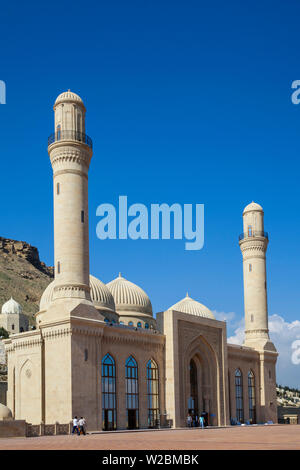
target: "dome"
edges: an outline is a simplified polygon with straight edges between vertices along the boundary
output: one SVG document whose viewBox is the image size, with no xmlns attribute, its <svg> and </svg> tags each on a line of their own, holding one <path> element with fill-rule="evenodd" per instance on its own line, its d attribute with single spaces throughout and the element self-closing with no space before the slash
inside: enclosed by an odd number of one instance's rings
<svg viewBox="0 0 300 470">
<path fill-rule="evenodd" d="M 2 314 L 20 314 L 22 313 L 22 309 L 21 305 L 17 302 L 11 297 L 12 298 L 2 305 Z"/>
<path fill-rule="evenodd" d="M 203 317 L 212 319 L 216 319 L 215 318 L 212 312 L 206 307 L 202 304 L 190 298 L 187 293 L 186 297 L 169 308 L 168 310 L 174 310 L 180 312 Z"/>
<path fill-rule="evenodd" d="M 4 419 L 12 418 L 12 413 L 10 409 L 6 406 L 0 403 L 0 421 Z"/>
<path fill-rule="evenodd" d="M 61 93 L 57 98 L 54 105 L 55 106 L 60 103 L 69 102 L 71 102 L 76 103 L 84 107 L 83 101 L 82 100 L 79 95 L 68 90 L 68 91 Z"/>
<path fill-rule="evenodd" d="M 95 307 L 100 309 L 102 308 L 111 310 L 115 312 L 115 304 L 113 296 L 110 291 L 105 284 L 94 276 L 90 275 L 90 285 L 91 289 L 90 294 Z"/>
<path fill-rule="evenodd" d="M 96 308 L 106 310 L 115 311 L 115 305 L 113 297 L 111 293 L 104 283 L 95 277 L 90 275 L 90 289 L 91 298 L 93 303 Z M 55 284 L 55 280 L 48 285 L 43 294 L 40 301 L 40 311 L 46 310 L 51 301 L 52 301 Z"/>
<path fill-rule="evenodd" d="M 254 211 L 258 211 L 263 212 L 263 208 L 258 204 L 253 201 L 245 207 L 243 212 L 243 216 L 246 212 Z"/>
<path fill-rule="evenodd" d="M 151 302 L 149 298 L 145 292 L 140 287 L 122 277 L 120 273 L 118 277 L 107 284 L 107 286 L 114 298 L 116 309 L 118 313 L 122 312 L 123 315 L 125 311 L 132 313 L 140 313 L 152 316 L 152 307 Z"/>
</svg>

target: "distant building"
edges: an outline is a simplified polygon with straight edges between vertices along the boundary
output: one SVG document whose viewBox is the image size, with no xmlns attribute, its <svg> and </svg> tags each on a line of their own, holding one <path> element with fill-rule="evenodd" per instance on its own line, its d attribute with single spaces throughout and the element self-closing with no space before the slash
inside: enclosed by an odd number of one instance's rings
<svg viewBox="0 0 300 470">
<path fill-rule="evenodd" d="M 80 97 L 70 91 L 59 95 L 54 105 L 55 117 L 55 132 L 49 137 L 48 150 L 53 171 L 54 194 L 55 279 L 46 289 L 41 299 L 40 310 L 36 315 L 36 330 L 14 334 L 5 342 L 8 360 L 8 388 L 7 401 L 15 419 L 24 419 L 33 424 L 69 423 L 74 415 L 85 416 L 90 429 L 99 430 L 131 429 L 153 427 L 168 422 L 176 427 L 185 426 L 188 413 L 194 416 L 204 413 L 210 425 L 223 426 L 235 422 L 246 423 L 277 422 L 275 366 L 278 354 L 269 337 L 268 322 L 266 273 L 266 253 L 269 235 L 264 230 L 264 212 L 260 205 L 252 202 L 243 210 L 243 231 L 238 242 L 243 256 L 245 318 L 245 340 L 243 346 L 227 344 L 226 322 L 216 320 L 210 309 L 188 296 L 154 317 L 151 302 L 144 290 L 121 276 L 106 285 L 91 275 L 89 265 L 88 172 L 93 152 L 91 139 L 85 133 L 85 107 Z M 12 320 L 8 326 L 11 333 Z"/>
<path fill-rule="evenodd" d="M 14 334 L 22 332 L 28 331 L 29 323 L 28 318 L 23 312 L 21 305 L 17 302 L 11 297 L 7 302 L 3 304 L 0 317 L 0 326 L 7 330 L 9 334 Z"/>
<path fill-rule="evenodd" d="M 1 310 L 0 319 L 0 327 L 2 327 L 10 334 L 18 333 L 22 332 L 27 331 L 29 326 L 28 317 L 22 313 L 22 306 L 11 297 L 11 299 L 4 303 Z M 4 364 L 6 361 L 5 348 L 3 342 L 0 337 L 0 364 Z"/>
</svg>

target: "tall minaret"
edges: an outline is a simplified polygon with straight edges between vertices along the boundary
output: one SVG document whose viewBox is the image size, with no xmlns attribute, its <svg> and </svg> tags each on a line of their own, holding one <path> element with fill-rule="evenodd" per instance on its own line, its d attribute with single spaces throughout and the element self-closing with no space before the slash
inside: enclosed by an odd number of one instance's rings
<svg viewBox="0 0 300 470">
<path fill-rule="evenodd" d="M 258 204 L 252 202 L 243 210 L 243 232 L 239 238 L 239 243 L 243 258 L 244 298 L 245 320 L 245 334 L 244 345 L 254 347 L 257 349 L 266 349 L 274 351 L 276 349 L 269 339 L 268 318 L 267 295 L 266 270 L 266 254 L 268 243 L 268 235 L 264 230 L 264 213 L 262 207 Z"/>
<path fill-rule="evenodd" d="M 88 214 L 88 172 L 92 154 L 92 141 L 85 133 L 85 114 L 86 110 L 82 100 L 78 95 L 69 90 L 58 96 L 54 104 L 55 122 L 55 132 L 48 139 L 48 150 L 53 171 L 54 209 L 54 236 L 55 258 L 55 286 L 53 296 L 52 317 L 56 315 L 54 311 L 63 306 L 65 311 L 73 311 L 80 303 L 81 307 L 77 312 L 83 312 L 83 316 L 92 316 L 97 317 L 97 312 L 91 303 L 89 281 L 89 237 Z"/>
</svg>

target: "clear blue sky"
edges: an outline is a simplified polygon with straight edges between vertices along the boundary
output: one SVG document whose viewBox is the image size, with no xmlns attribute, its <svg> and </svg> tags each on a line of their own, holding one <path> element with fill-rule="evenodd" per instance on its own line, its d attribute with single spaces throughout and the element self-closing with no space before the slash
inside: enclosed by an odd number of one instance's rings
<svg viewBox="0 0 300 470">
<path fill-rule="evenodd" d="M 291 103 L 291 82 L 300 78 L 299 44 L 300 40 L 299 20 L 300 6 L 299 1 L 164 1 L 125 1 L 93 2 L 88 1 L 16 2 L 2 6 L 0 22 L 0 79 L 7 83 L 7 105 L 0 105 L 1 203 L 0 235 L 27 241 L 39 248 L 41 260 L 53 265 L 52 175 L 47 150 L 47 137 L 53 130 L 53 104 L 57 95 L 69 88 L 83 98 L 87 108 L 87 132 L 94 140 L 94 155 L 90 169 L 90 238 L 91 272 L 107 283 L 121 271 L 130 280 L 142 286 L 150 296 L 155 311 L 163 310 L 183 297 L 187 291 L 213 310 L 243 314 L 242 266 L 237 237 L 242 230 L 242 209 L 254 199 L 265 209 L 265 228 L 269 232 L 268 271 L 269 313 L 282 315 L 289 323 L 299 318 L 299 201 L 300 107 Z M 127 195 L 130 203 L 205 203 L 205 247 L 200 252 L 186 251 L 182 241 L 101 241 L 96 238 L 96 207 L 103 202 L 116 203 L 118 195 Z"/>
</svg>

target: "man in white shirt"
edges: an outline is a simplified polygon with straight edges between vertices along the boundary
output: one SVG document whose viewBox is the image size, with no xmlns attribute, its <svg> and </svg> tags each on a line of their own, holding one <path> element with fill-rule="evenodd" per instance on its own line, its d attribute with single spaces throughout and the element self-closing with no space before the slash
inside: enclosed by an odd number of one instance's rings
<svg viewBox="0 0 300 470">
<path fill-rule="evenodd" d="M 81 432 L 85 435 L 86 435 L 85 426 L 86 422 L 84 418 L 82 417 L 81 417 L 78 422 L 79 428 L 79 434 L 81 434 Z"/>
<path fill-rule="evenodd" d="M 79 434 L 78 424 L 78 420 L 76 415 L 73 419 L 73 425 L 72 434 L 74 434 L 75 430 L 79 436 L 80 432 Z"/>
</svg>

